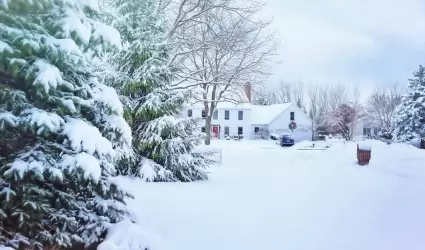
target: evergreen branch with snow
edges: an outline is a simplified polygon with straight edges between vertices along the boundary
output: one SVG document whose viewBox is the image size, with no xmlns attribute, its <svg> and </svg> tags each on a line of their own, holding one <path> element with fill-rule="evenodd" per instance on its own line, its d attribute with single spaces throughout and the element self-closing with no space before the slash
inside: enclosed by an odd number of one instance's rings
<svg viewBox="0 0 425 250">
<path fill-rule="evenodd" d="M 26 0 L 12 1 L 5 0 L 0 5 L 0 107 L 0 244 L 14 248 L 43 249 L 48 246 L 66 248 L 82 245 L 96 244 L 103 240 L 106 233 L 111 226 L 127 217 L 128 212 L 124 204 L 124 199 L 127 195 L 112 179 L 117 173 L 115 165 L 119 160 L 131 156 L 132 140 L 130 128 L 123 118 L 124 109 L 115 90 L 103 84 L 97 70 L 105 66 L 98 65 L 98 57 L 111 50 L 121 48 L 121 40 L 118 31 L 104 23 L 96 1 L 47 0 L 33 1 Z"/>
<path fill-rule="evenodd" d="M 165 12 L 170 3 L 158 0 L 141 1 L 116 1 L 115 6 L 118 11 L 118 19 L 113 23 L 122 35 L 124 46 L 123 50 L 115 52 L 111 57 L 116 72 L 115 76 L 108 81 L 120 94 L 125 106 L 125 117 L 131 127 L 133 139 L 134 153 L 133 158 L 122 161 L 118 166 L 120 174 L 135 175 L 147 181 L 184 181 L 203 180 L 207 178 L 205 170 L 212 162 L 208 158 L 206 153 L 198 153 L 194 151 L 203 139 L 203 135 L 194 132 L 199 130 L 198 122 L 181 119 L 174 117 L 179 114 L 187 98 L 187 91 L 177 91 L 171 88 L 179 70 L 172 61 L 180 55 L 173 56 L 171 50 L 173 48 L 167 37 L 167 29 L 168 25 L 165 20 Z"/>
<path fill-rule="evenodd" d="M 421 139 L 425 139 L 425 68 L 421 64 L 416 72 L 414 72 L 412 79 L 409 79 L 409 84 L 407 93 L 403 96 L 400 104 L 395 111 L 395 116 L 393 120 L 394 131 L 393 133 L 395 141 L 409 141 L 417 138 Z"/>
</svg>

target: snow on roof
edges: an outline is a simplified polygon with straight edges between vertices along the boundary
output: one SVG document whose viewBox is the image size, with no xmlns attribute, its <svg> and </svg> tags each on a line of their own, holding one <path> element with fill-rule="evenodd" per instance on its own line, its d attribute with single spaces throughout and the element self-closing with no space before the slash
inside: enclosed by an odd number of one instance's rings
<svg viewBox="0 0 425 250">
<path fill-rule="evenodd" d="M 270 124 L 277 116 L 290 107 L 293 103 L 289 102 L 290 103 L 276 104 L 266 106 L 256 105 L 252 105 L 251 118 L 251 124 Z"/>
<path fill-rule="evenodd" d="M 251 109 L 253 105 L 249 103 L 239 103 L 227 102 L 220 101 L 217 105 L 217 109 L 231 109 L 235 108 L 242 109 Z M 186 104 L 186 107 L 189 108 L 196 108 L 203 109 L 204 107 L 204 103 L 202 102 L 195 102 L 197 103 L 192 103 Z M 211 105 L 210 103 L 209 105 Z"/>
<path fill-rule="evenodd" d="M 224 102 L 219 102 L 217 105 L 217 109 L 235 108 L 244 109 L 251 109 L 253 105 L 249 103 L 242 103 Z"/>
</svg>

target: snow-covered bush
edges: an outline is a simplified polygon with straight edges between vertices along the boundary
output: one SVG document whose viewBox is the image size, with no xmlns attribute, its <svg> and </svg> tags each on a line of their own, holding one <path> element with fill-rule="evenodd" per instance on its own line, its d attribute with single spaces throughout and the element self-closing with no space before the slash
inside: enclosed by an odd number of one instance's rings
<svg viewBox="0 0 425 250">
<path fill-rule="evenodd" d="M 202 143 L 203 133 L 198 129 L 200 120 L 194 119 L 177 119 L 172 116 L 165 116 L 161 118 L 153 120 L 147 123 L 143 127 L 143 133 L 138 133 L 139 151 L 147 158 L 141 160 L 140 170 L 139 175 L 146 181 L 184 181 L 203 180 L 207 179 L 205 168 L 213 162 L 208 157 L 212 152 L 204 151 L 200 152 L 196 150 Z"/>
<path fill-rule="evenodd" d="M 155 234 L 151 232 L 128 220 L 123 220 L 110 229 L 106 238 L 104 242 L 103 242 L 98 246 L 97 250 L 160 250 L 164 249 L 162 245 L 162 239 Z"/>
<path fill-rule="evenodd" d="M 113 56 L 117 77 L 111 79 L 111 83 L 120 93 L 124 101 L 126 112 L 126 118 L 132 128 L 134 149 L 135 155 L 131 161 L 125 161 L 120 164 L 120 170 L 122 174 L 134 174 L 140 176 L 147 181 L 184 181 L 203 180 L 207 178 L 205 170 L 211 163 L 208 157 L 208 153 L 195 153 L 195 148 L 204 140 L 204 135 L 199 132 L 199 120 L 192 119 L 188 120 L 174 118 L 180 112 L 186 99 L 185 93 L 172 90 L 172 86 L 177 70 L 170 61 L 172 57 L 165 30 L 167 26 L 164 19 L 165 9 L 164 2 L 155 0 L 138 1 L 134 0 L 121 0 L 115 2 L 115 6 L 118 11 L 118 18 L 114 24 L 121 34 L 124 42 L 124 49 Z"/>
<path fill-rule="evenodd" d="M 278 140 L 280 136 L 279 134 L 273 133 L 271 134 L 270 135 L 270 139 L 273 140 Z"/>
<path fill-rule="evenodd" d="M 414 78 L 409 80 L 410 82 L 408 92 L 402 99 L 402 103 L 398 106 L 396 110 L 396 114 L 394 122 L 395 132 L 394 130 L 395 141 L 408 141 L 412 140 L 416 138 L 425 138 L 425 69 L 421 64 L 418 70 L 414 74 Z"/>
<path fill-rule="evenodd" d="M 130 128 L 123 118 L 123 108 L 114 89 L 103 84 L 95 73 L 102 65 L 94 65 L 96 57 L 101 55 L 109 47 L 121 47 L 120 38 L 118 31 L 102 23 L 97 1 L 67 0 L 7 0 L 0 2 L 0 215 L 0 244 L 15 248 L 42 249 L 47 246 L 71 247 L 76 244 L 89 244 L 101 241 L 107 229 L 113 224 L 123 219 L 127 214 L 123 201 L 126 195 L 110 178 L 116 173 L 115 162 L 130 155 L 132 138 Z"/>
</svg>

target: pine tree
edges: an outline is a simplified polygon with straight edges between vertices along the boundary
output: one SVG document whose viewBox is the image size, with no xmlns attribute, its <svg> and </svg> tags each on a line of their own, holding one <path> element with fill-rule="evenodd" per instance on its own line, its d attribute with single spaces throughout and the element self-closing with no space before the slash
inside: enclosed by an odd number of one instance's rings
<svg viewBox="0 0 425 250">
<path fill-rule="evenodd" d="M 394 121 L 394 125 L 395 129 L 394 134 L 396 141 L 409 141 L 415 138 L 425 138 L 425 69 L 421 64 L 418 70 L 414 74 L 414 78 L 409 80 L 409 90 L 407 94 L 403 97 L 401 104 L 397 107 L 396 111 L 396 115 Z"/>
<path fill-rule="evenodd" d="M 96 58 L 109 48 L 121 46 L 119 32 L 101 22 L 97 1 L 67 0 L 2 0 L 0 4 L 0 244 L 15 248 L 42 249 L 47 246 L 70 247 L 78 243 L 90 244 L 101 240 L 109 226 L 123 219 L 127 214 L 123 201 L 126 195 L 111 178 L 116 174 L 115 164 L 117 160 L 128 157 L 131 151 L 131 131 L 123 116 L 123 107 L 114 89 L 100 82 L 97 72 L 102 67 L 95 64 Z"/>
<path fill-rule="evenodd" d="M 208 157 L 208 153 L 195 152 L 196 147 L 200 145 L 204 138 L 204 134 L 200 132 L 200 120 L 194 119 L 179 119 L 175 117 L 182 109 L 186 97 L 184 93 L 172 91 L 171 85 L 175 79 L 175 74 L 178 70 L 170 62 L 171 57 L 170 46 L 166 37 L 165 8 L 165 1 L 151 0 L 122 0 L 116 2 L 118 21 L 114 23 L 122 35 L 125 42 L 125 49 L 114 57 L 117 71 L 121 73 L 118 81 L 112 80 L 122 96 L 126 107 L 126 118 L 132 128 L 135 156 L 132 161 L 121 164 L 121 174 L 137 174 L 147 181 L 184 181 L 203 180 L 207 178 L 205 170 L 212 162 Z"/>
</svg>

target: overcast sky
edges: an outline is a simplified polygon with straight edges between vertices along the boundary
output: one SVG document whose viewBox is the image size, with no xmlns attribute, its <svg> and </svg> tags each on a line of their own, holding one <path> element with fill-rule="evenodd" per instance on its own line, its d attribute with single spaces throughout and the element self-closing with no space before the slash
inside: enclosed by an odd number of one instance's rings
<svg viewBox="0 0 425 250">
<path fill-rule="evenodd" d="M 282 45 L 279 58 L 283 62 L 275 67 L 274 74 L 270 79 L 270 83 L 275 83 L 281 80 L 325 83 L 329 82 L 349 84 L 357 84 L 365 88 L 378 84 L 384 84 L 393 83 L 397 81 L 405 83 L 419 64 L 425 64 L 425 0 L 267 0 L 268 4 L 264 12 L 274 17 L 274 26 L 278 30 Z"/>
</svg>

